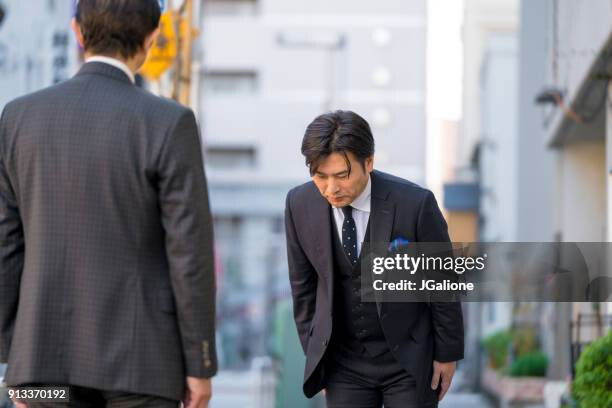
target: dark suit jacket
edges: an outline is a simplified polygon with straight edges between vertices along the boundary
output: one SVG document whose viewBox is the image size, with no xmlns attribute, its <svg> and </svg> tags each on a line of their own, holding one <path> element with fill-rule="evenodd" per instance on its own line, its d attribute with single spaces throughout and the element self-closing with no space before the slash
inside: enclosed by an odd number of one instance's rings
<svg viewBox="0 0 612 408">
<path fill-rule="evenodd" d="M 320 365 L 332 334 L 333 276 L 332 240 L 330 213 L 330 206 L 313 183 L 309 182 L 290 191 L 287 197 L 285 216 L 290 280 L 294 306 L 294 316 L 302 346 L 307 356 L 303 389 L 306 396 L 311 397 L 324 388 L 324 380 Z M 432 374 L 433 359 L 442 362 L 456 361 L 463 358 L 463 323 L 460 303 L 435 303 L 380 303 L 378 309 L 381 326 L 392 351 L 402 366 L 415 377 L 420 391 L 429 384 Z M 403 237 L 412 242 L 450 242 L 445 221 L 431 192 L 405 180 L 375 170 L 371 175 L 370 243 L 388 242 L 397 237 Z"/>
<path fill-rule="evenodd" d="M 102 389 L 157 395 L 178 400 L 184 396 L 185 375 L 208 377 L 216 372 L 215 341 L 215 291 L 211 220 L 197 124 L 192 110 L 134 87 L 123 71 L 98 61 L 85 64 L 75 77 L 63 83 L 17 99 L 5 105 L 0 124 L 0 362 L 9 361 L 5 381 L 12 386 L 30 382 L 65 383 Z"/>
</svg>

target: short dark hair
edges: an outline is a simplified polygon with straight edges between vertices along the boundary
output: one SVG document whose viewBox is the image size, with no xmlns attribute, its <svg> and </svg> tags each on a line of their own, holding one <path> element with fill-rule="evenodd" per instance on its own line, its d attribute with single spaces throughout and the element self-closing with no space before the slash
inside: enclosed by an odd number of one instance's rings
<svg viewBox="0 0 612 408">
<path fill-rule="evenodd" d="M 75 18 L 81 29 L 84 39 L 84 48 L 89 52 L 96 54 L 110 56 L 120 55 L 126 59 L 131 58 L 141 50 L 147 37 L 158 27 L 161 15 L 159 0 L 79 0 L 76 11 Z"/>
<path fill-rule="evenodd" d="M 307 128 L 302 143 L 301 151 L 304 156 L 311 175 L 315 173 L 321 161 L 333 153 L 343 154 L 347 162 L 349 173 L 351 168 L 347 153 L 352 153 L 365 169 L 365 160 L 373 155 L 375 148 L 374 139 L 368 122 L 360 116 L 351 111 L 336 110 L 319 116 L 313 120 Z"/>
</svg>

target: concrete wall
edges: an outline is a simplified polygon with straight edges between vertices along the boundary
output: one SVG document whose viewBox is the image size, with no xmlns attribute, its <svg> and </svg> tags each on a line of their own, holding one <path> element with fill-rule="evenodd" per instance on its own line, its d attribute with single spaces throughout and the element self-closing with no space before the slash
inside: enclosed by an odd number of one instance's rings
<svg viewBox="0 0 612 408">
<path fill-rule="evenodd" d="M 516 34 L 506 33 L 496 33 L 490 35 L 486 43 L 486 51 L 481 72 L 481 107 L 480 170 L 481 198 L 480 202 L 481 212 L 481 241 L 493 241 L 512 242 L 516 240 L 517 208 L 517 170 L 520 163 L 516 153 L 517 149 L 517 89 L 518 55 Z"/>
<path fill-rule="evenodd" d="M 558 162 L 558 173 L 560 181 L 557 204 L 560 208 L 559 215 L 560 228 L 563 241 L 574 242 L 606 241 L 606 230 L 605 226 L 606 214 L 606 179 L 605 156 L 605 145 L 603 141 L 590 141 L 568 145 L 562 149 Z"/>
<path fill-rule="evenodd" d="M 464 0 L 465 11 L 463 35 L 464 39 L 463 117 L 461 128 L 461 142 L 458 146 L 458 165 L 464 167 L 468 165 L 475 144 L 480 137 L 481 131 L 480 91 L 481 75 L 481 68 L 488 36 L 492 33 L 509 33 L 517 31 L 518 19 L 518 0 Z"/>
<path fill-rule="evenodd" d="M 521 4 L 521 16 L 519 74 L 517 153 L 518 164 L 517 169 L 517 224 L 516 237 L 518 241 L 535 241 L 546 242 L 555 240 L 554 215 L 555 157 L 557 153 L 548 146 L 544 123 L 543 108 L 535 104 L 535 98 L 546 84 L 547 65 L 542 62 L 546 60 L 547 47 L 551 25 L 548 16 L 552 2 L 548 0 L 537 1 L 523 0 Z"/>
<path fill-rule="evenodd" d="M 548 20 L 550 25 L 547 49 L 547 74 L 546 78 L 547 86 L 556 88 L 562 92 L 565 104 L 572 107 L 581 117 L 588 117 L 598 101 L 588 100 L 593 98 L 592 94 L 585 97 L 585 91 L 592 92 L 594 88 L 603 91 L 604 81 L 596 81 L 588 73 L 598 62 L 610 59 L 610 45 L 606 51 L 605 46 L 611 38 L 612 32 L 609 22 L 612 18 L 612 7 L 607 0 L 582 1 L 560 0 L 549 2 Z M 549 124 L 546 129 L 548 141 L 559 144 L 570 138 L 580 138 L 581 127 L 576 125 L 558 108 L 550 113 Z"/>
<path fill-rule="evenodd" d="M 608 0 L 558 0 L 550 3 L 550 31 L 548 56 L 550 61 L 548 76 L 550 83 L 557 86 L 566 91 L 570 101 L 575 90 L 579 87 L 589 69 L 611 32 L 610 23 L 612 19 L 612 6 Z"/>
</svg>

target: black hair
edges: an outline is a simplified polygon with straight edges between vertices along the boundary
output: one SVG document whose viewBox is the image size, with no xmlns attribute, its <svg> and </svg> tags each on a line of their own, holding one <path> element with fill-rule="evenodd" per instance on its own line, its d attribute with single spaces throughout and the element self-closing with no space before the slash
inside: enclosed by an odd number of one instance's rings
<svg viewBox="0 0 612 408">
<path fill-rule="evenodd" d="M 79 0 L 77 7 L 75 17 L 79 25 L 84 38 L 84 47 L 86 51 L 99 55 L 112 56 L 120 55 L 126 59 L 131 58 L 143 48 L 145 39 L 159 26 L 161 11 L 158 0 Z"/>
<path fill-rule="evenodd" d="M 347 162 L 349 174 L 351 169 L 350 163 L 347 153 L 352 153 L 365 169 L 365 160 L 373 155 L 375 147 L 373 136 L 369 125 L 365 119 L 351 111 L 338 110 L 317 116 L 307 127 L 302 143 L 301 151 L 312 176 L 315 172 L 321 161 L 333 153 L 342 154 Z"/>
</svg>

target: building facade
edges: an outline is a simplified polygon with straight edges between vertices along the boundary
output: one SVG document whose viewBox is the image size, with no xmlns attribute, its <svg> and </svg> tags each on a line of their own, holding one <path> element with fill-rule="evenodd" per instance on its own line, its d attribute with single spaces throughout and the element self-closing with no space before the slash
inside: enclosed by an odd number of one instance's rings
<svg viewBox="0 0 612 408">
<path fill-rule="evenodd" d="M 52 0 L 35 0 L 26 2 L 17 0 L 1 0 L 0 5 L 4 11 L 4 18 L 0 26 L 0 97 L 0 108 L 15 97 L 29 93 L 70 78 L 78 69 L 78 46 L 70 29 L 70 20 L 73 14 L 73 7 L 70 1 Z M 24 21 L 33 29 L 24 30 Z"/>
</svg>

